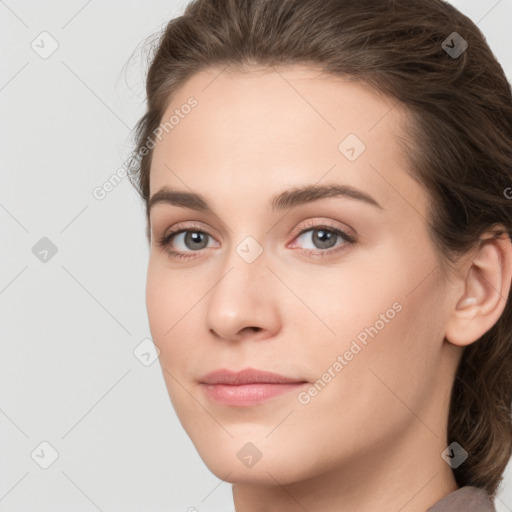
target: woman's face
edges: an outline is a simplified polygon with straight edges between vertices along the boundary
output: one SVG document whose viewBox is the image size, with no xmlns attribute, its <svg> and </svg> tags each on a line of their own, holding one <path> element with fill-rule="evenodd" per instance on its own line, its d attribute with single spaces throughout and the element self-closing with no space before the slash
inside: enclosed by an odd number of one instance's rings
<svg viewBox="0 0 512 512">
<path fill-rule="evenodd" d="M 161 121 L 170 123 L 159 132 L 151 166 L 150 195 L 154 196 L 150 216 L 152 241 L 147 280 L 147 306 L 152 337 L 158 349 L 168 391 L 180 421 L 209 469 L 229 482 L 289 483 L 347 467 L 360 476 L 387 467 L 394 456 L 411 465 L 419 456 L 439 459 L 445 444 L 444 432 L 449 394 L 458 353 L 455 347 L 444 341 L 448 284 L 442 277 L 426 224 L 428 199 L 425 191 L 408 173 L 407 157 L 398 145 L 405 114 L 389 100 L 354 82 L 321 76 L 311 68 L 295 66 L 248 73 L 213 70 L 197 73 L 177 92 Z M 281 383 L 264 375 L 247 373 L 244 380 L 227 380 L 225 371 L 237 373 L 245 368 L 282 375 Z M 208 381 L 207 374 L 221 370 L 219 379 Z M 158 242 L 167 237 L 165 248 Z"/>
</svg>

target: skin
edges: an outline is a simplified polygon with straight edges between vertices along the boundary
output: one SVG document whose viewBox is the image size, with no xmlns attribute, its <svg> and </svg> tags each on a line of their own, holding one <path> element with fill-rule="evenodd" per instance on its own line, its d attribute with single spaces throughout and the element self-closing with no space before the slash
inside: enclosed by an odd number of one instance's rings
<svg viewBox="0 0 512 512">
<path fill-rule="evenodd" d="M 323 75 L 309 67 L 295 66 L 245 72 L 210 69 L 192 76 L 175 95 L 162 119 L 167 119 L 193 95 L 198 105 L 155 144 L 150 177 L 150 196 L 165 186 L 203 195 L 213 214 L 164 203 L 155 204 L 150 214 L 151 241 L 146 298 L 151 334 L 160 351 L 160 361 L 170 398 L 180 420 L 206 465 L 215 475 L 232 483 L 236 511 L 381 511 L 422 512 L 457 488 L 450 466 L 440 456 L 447 446 L 446 427 L 450 392 L 462 347 L 472 342 L 492 326 L 502 312 L 510 278 L 510 242 L 490 242 L 462 262 L 450 280 L 441 272 L 440 261 L 427 231 L 428 194 L 408 173 L 408 161 L 397 140 L 404 136 L 405 110 L 362 84 Z M 306 404 L 299 403 L 297 391 L 281 395 L 256 406 L 243 408 L 216 404 L 206 396 L 198 380 L 207 373 L 221 367 L 236 371 L 248 366 L 308 381 L 301 390 L 307 390 L 331 368 L 330 382 Z M 330 197 L 274 213 L 267 203 L 276 194 L 299 185 L 349 185 L 373 197 L 382 208 L 348 197 Z M 337 358 L 349 349 L 353 340 L 397 303 L 402 307 L 338 373 L 331 369 Z M 156 242 L 172 228 L 208 233 L 206 248 L 196 250 L 179 234 L 168 247 L 194 256 L 189 259 L 175 259 Z M 356 237 L 353 244 L 337 236 L 331 249 L 315 246 L 312 227 L 326 224 Z M 349 161 L 337 148 L 349 133 L 355 133 L 367 148 L 355 161 Z M 257 241 L 263 253 L 249 264 L 235 250 L 249 235 Z M 249 441 L 263 454 L 251 468 L 243 464 L 236 454 Z M 483 280 L 490 282 L 499 293 L 490 293 Z"/>
</svg>

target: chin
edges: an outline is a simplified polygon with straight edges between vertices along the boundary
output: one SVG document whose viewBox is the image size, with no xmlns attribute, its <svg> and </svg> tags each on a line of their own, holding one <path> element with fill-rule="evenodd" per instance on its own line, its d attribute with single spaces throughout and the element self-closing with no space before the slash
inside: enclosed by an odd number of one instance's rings
<svg viewBox="0 0 512 512">
<path fill-rule="evenodd" d="M 248 432 L 249 428 L 245 425 L 245 435 L 236 435 L 232 438 L 223 432 L 220 438 L 218 435 L 210 437 L 205 435 L 206 430 L 203 431 L 201 436 L 190 436 L 197 451 L 207 468 L 218 478 L 231 483 L 248 483 L 264 485 L 288 484 L 300 480 L 308 478 L 309 468 L 304 465 L 304 454 L 292 447 L 284 445 L 281 439 L 277 437 L 273 440 L 265 438 L 266 434 L 259 436 Z"/>
</svg>

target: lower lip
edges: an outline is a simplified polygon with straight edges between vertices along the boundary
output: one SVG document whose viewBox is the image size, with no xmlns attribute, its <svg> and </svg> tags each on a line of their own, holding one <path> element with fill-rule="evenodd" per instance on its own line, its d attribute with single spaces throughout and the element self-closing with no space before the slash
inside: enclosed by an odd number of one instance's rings
<svg viewBox="0 0 512 512">
<path fill-rule="evenodd" d="M 277 396 L 294 391 L 306 384 L 302 381 L 297 383 L 284 383 L 280 384 L 272 383 L 256 383 L 240 385 L 208 384 L 201 384 L 207 396 L 214 401 L 223 405 L 236 406 L 250 406 L 257 405 Z"/>
</svg>

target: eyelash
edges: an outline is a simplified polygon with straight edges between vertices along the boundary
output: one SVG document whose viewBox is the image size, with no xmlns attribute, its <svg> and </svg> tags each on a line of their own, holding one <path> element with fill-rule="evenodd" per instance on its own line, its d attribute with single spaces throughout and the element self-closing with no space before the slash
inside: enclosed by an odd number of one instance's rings
<svg viewBox="0 0 512 512">
<path fill-rule="evenodd" d="M 320 249 L 314 250 L 309 249 L 304 252 L 320 257 L 325 257 L 344 250 L 346 245 L 352 245 L 356 243 L 356 239 L 339 228 L 326 224 L 318 224 L 312 223 L 305 226 L 294 236 L 293 240 L 310 231 L 327 231 L 336 235 L 345 241 L 341 244 L 337 245 L 332 248 L 324 250 Z M 175 230 L 165 234 L 159 239 L 157 243 L 160 248 L 165 250 L 173 259 L 189 259 L 198 257 L 193 253 L 199 253 L 201 250 L 185 252 L 176 251 L 169 248 L 170 243 L 173 237 L 179 234 L 189 232 L 200 233 L 209 237 L 212 236 L 198 227 L 192 226 Z"/>
</svg>

